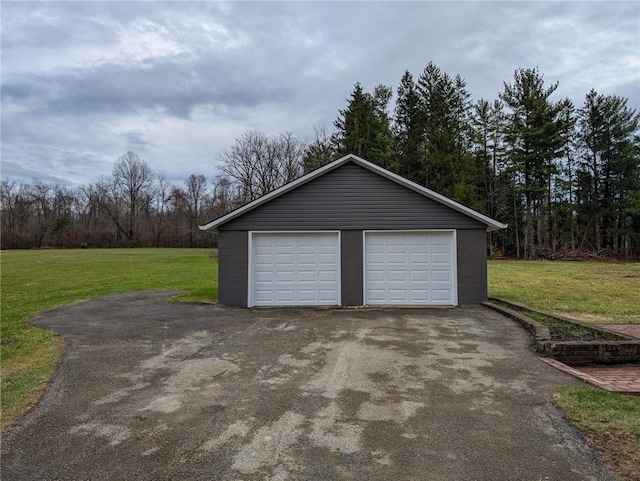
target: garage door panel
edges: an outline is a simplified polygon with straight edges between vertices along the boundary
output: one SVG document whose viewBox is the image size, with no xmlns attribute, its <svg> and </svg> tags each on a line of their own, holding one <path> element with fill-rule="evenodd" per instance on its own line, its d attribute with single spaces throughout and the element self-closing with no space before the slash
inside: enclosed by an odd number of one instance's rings
<svg viewBox="0 0 640 481">
<path fill-rule="evenodd" d="M 393 236 L 395 237 L 389 239 L 387 243 L 387 246 L 391 248 L 396 247 L 406 247 L 409 241 L 409 239 L 405 236 L 400 235 L 396 236 Z"/>
<path fill-rule="evenodd" d="M 272 233 L 268 234 L 254 233 L 252 243 L 253 248 L 252 259 L 252 304 L 257 306 L 280 305 L 339 305 L 339 238 L 337 233 Z"/>
<path fill-rule="evenodd" d="M 451 293 L 449 289 L 443 290 L 433 289 L 432 292 L 432 299 L 437 302 L 440 301 L 445 302 L 449 302 L 452 300 L 451 297 Z"/>
<path fill-rule="evenodd" d="M 388 280 L 390 283 L 393 282 L 397 282 L 399 281 L 403 283 L 406 283 L 408 275 L 407 271 L 403 270 L 390 270 L 388 274 L 389 274 Z"/>
<path fill-rule="evenodd" d="M 330 236 L 321 236 L 323 237 L 318 237 L 315 242 L 316 242 L 317 247 L 322 248 L 327 248 L 331 250 L 335 247 L 336 241 L 335 243 L 335 239 Z"/>
<path fill-rule="evenodd" d="M 287 253 L 277 253 L 274 260 L 273 261 L 274 264 L 281 265 L 293 265 L 295 261 L 295 258 L 293 254 Z"/>
<path fill-rule="evenodd" d="M 255 262 L 258 264 L 271 265 L 273 264 L 275 260 L 275 256 L 273 254 L 269 253 L 263 254 L 265 253 L 258 253 L 255 258 Z"/>
<path fill-rule="evenodd" d="M 416 264 L 421 263 L 426 264 L 428 261 L 428 254 L 423 252 L 411 252 L 409 255 L 409 262 L 412 264 Z"/>
<path fill-rule="evenodd" d="M 366 281 L 371 282 L 384 282 L 385 278 L 385 271 L 381 270 L 367 270 L 366 277 Z"/>
<path fill-rule="evenodd" d="M 429 271 L 425 269 L 419 270 L 412 269 L 410 272 L 409 276 L 409 280 L 412 282 L 427 282 L 429 279 Z"/>
<path fill-rule="evenodd" d="M 407 261 L 407 257 L 405 253 L 404 252 L 398 253 L 400 252 L 389 252 L 387 258 L 387 264 L 391 265 L 398 264 L 402 265 L 406 265 Z"/>
<path fill-rule="evenodd" d="M 304 265 L 315 266 L 316 264 L 316 254 L 314 253 L 300 253 L 298 254 L 297 255 L 297 264 L 300 265 Z"/>
<path fill-rule="evenodd" d="M 337 254 L 333 253 L 320 253 L 318 256 L 318 264 L 321 265 L 329 265 L 333 266 L 338 264 L 338 258 Z"/>
<path fill-rule="evenodd" d="M 452 232 L 367 232 L 365 236 L 365 303 L 370 304 L 378 304 L 451 305 L 455 304 L 454 263 L 454 238 Z"/>
<path fill-rule="evenodd" d="M 296 273 L 293 271 L 278 271 L 276 274 L 275 279 L 271 279 L 262 282 L 267 282 L 275 280 L 275 282 L 280 283 L 288 282 L 291 283 L 295 282 L 296 278 Z M 267 276 L 263 276 L 263 278 L 265 277 Z"/>
<path fill-rule="evenodd" d="M 381 288 L 370 287 L 367 291 L 368 298 L 371 303 L 379 303 L 384 301 L 386 292 L 384 288 L 380 287 Z"/>
<path fill-rule="evenodd" d="M 256 289 L 256 290 L 254 294 L 255 302 L 267 302 L 271 300 L 273 295 L 273 292 L 271 288 L 263 290 L 261 289 Z"/>
<path fill-rule="evenodd" d="M 269 273 L 261 272 L 257 272 L 254 277 L 254 281 L 256 284 L 263 283 L 270 283 L 271 281 L 271 276 Z"/>
<path fill-rule="evenodd" d="M 299 271 L 298 274 L 297 278 L 298 282 L 310 282 L 315 283 L 316 279 L 316 272 L 314 271 Z"/>
<path fill-rule="evenodd" d="M 295 236 L 287 234 L 284 234 L 272 237 L 272 244 L 278 247 L 289 248 L 294 247 L 296 240 Z"/>
<path fill-rule="evenodd" d="M 276 300 L 280 303 L 288 302 L 293 302 L 294 298 L 294 292 L 293 290 L 289 290 L 279 289 L 276 293 Z"/>
<path fill-rule="evenodd" d="M 318 274 L 318 279 L 319 283 L 323 284 L 326 283 L 333 283 L 337 282 L 337 272 L 335 271 L 319 271 Z"/>
<path fill-rule="evenodd" d="M 335 289 L 323 290 L 322 289 L 318 291 L 319 301 L 324 302 L 330 302 L 337 298 L 338 293 Z"/>
<path fill-rule="evenodd" d="M 378 253 L 372 251 L 368 253 L 368 264 L 371 265 L 384 265 L 385 263 L 385 254 L 383 253 Z"/>
<path fill-rule="evenodd" d="M 316 290 L 312 289 L 298 289 L 297 292 L 297 300 L 300 302 L 313 302 L 316 300 L 317 294 Z"/>
<path fill-rule="evenodd" d="M 451 272 L 449 271 L 434 270 L 432 271 L 431 272 L 431 278 L 433 282 L 445 282 L 449 283 L 451 280 Z"/>
<path fill-rule="evenodd" d="M 298 247 L 315 247 L 319 244 L 317 238 L 309 236 L 305 236 L 303 237 L 297 237 L 296 242 Z"/>
<path fill-rule="evenodd" d="M 431 245 L 434 247 L 439 247 L 437 246 L 448 248 L 450 245 L 450 234 L 440 233 L 442 234 L 435 234 L 431 236 Z"/>
<path fill-rule="evenodd" d="M 275 240 L 271 237 L 263 236 L 259 236 L 261 237 L 255 237 L 254 240 L 254 246 L 257 247 L 273 247 L 274 243 Z"/>
<path fill-rule="evenodd" d="M 397 289 L 389 288 L 388 291 L 388 296 L 390 301 L 403 302 L 405 302 L 408 298 L 408 290 L 406 289 Z"/>
<path fill-rule="evenodd" d="M 431 255 L 431 263 L 434 264 L 443 264 L 448 266 L 450 263 L 450 257 L 448 253 L 433 252 Z"/>
<path fill-rule="evenodd" d="M 385 245 L 385 240 L 381 238 L 371 238 L 367 245 L 371 248 L 378 247 L 384 247 Z"/>
<path fill-rule="evenodd" d="M 428 290 L 423 290 L 411 289 L 410 292 L 410 300 L 416 302 L 427 303 L 429 300 L 429 294 Z"/>
</svg>

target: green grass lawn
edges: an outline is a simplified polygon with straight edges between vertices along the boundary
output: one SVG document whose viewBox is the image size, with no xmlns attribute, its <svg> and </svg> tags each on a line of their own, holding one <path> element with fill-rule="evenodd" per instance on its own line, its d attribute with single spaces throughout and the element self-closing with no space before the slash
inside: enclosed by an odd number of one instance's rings
<svg viewBox="0 0 640 481">
<path fill-rule="evenodd" d="M 640 324 L 640 263 L 606 263 L 584 262 L 534 261 L 490 261 L 488 267 L 489 295 L 523 303 L 529 306 L 579 319 L 596 324 Z"/>
<path fill-rule="evenodd" d="M 146 289 L 178 289 L 188 291 L 178 299 L 208 302 L 217 300 L 217 260 L 211 257 L 211 249 L 90 249 L 85 250 L 50 250 L 2 251 L 0 255 L 1 267 L 1 385 L 2 433 L 6 432 L 38 399 L 60 357 L 63 346 L 63 342 L 49 331 L 33 328 L 27 322 L 29 317 L 40 310 L 109 294 Z"/>
</svg>

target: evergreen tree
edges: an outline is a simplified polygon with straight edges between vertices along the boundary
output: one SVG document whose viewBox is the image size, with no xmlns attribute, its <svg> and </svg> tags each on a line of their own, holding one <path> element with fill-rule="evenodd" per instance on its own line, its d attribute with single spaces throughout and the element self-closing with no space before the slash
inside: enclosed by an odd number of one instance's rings
<svg viewBox="0 0 640 481">
<path fill-rule="evenodd" d="M 597 251 L 605 247 L 628 255 L 631 250 L 637 250 L 640 240 L 640 147 L 639 136 L 640 115 L 626 106 L 627 100 L 615 95 L 609 96 L 599 95 L 593 88 L 586 96 L 584 105 L 578 112 L 578 139 L 580 152 L 578 209 L 584 224 L 583 246 L 587 243 Z"/>
<path fill-rule="evenodd" d="M 388 168 L 392 158 L 392 137 L 387 109 L 391 94 L 390 88 L 382 86 L 376 87 L 373 95 L 364 91 L 360 83 L 356 83 L 347 108 L 339 111 L 339 115 L 334 124 L 337 130 L 333 136 L 333 141 L 338 155 L 354 154 Z"/>
<path fill-rule="evenodd" d="M 571 121 L 565 113 L 571 108 L 571 103 L 567 100 L 555 102 L 549 98 L 557 88 L 557 83 L 547 87 L 542 76 L 537 69 L 520 69 L 515 72 L 513 85 L 505 83 L 505 91 L 499 96 L 510 110 L 506 129 L 505 139 L 507 143 L 509 156 L 514 168 L 519 172 L 519 189 L 524 198 L 524 258 L 535 258 L 541 250 L 550 249 L 550 208 L 552 193 L 552 178 L 557 172 L 556 159 L 563 156 Z"/>
<path fill-rule="evenodd" d="M 424 183 L 426 173 L 423 164 L 424 155 L 424 114 L 420 96 L 411 73 L 407 70 L 403 76 L 397 91 L 394 124 L 395 151 L 397 156 L 396 161 L 396 171 L 401 175 L 417 183 Z"/>
<path fill-rule="evenodd" d="M 512 226 L 511 232 L 518 232 L 518 219 L 514 209 L 512 196 L 513 190 L 513 171 L 507 166 L 504 149 L 504 132 L 505 116 L 502 103 L 497 99 L 492 103 L 481 98 L 473 107 L 471 122 L 473 129 L 474 154 L 477 174 L 476 185 L 478 204 L 478 208 L 490 217 L 501 219 Z M 506 244 L 514 244 L 514 238 L 507 239 L 504 237 L 510 232 L 503 232 L 491 234 L 489 248 L 492 255 L 495 242 L 499 242 L 502 251 L 506 250 Z"/>
<path fill-rule="evenodd" d="M 565 116 L 573 125 L 568 131 L 564 157 L 558 162 L 558 172 L 554 180 L 554 201 L 552 215 L 553 232 L 552 243 L 552 251 L 556 251 L 558 247 L 568 246 L 573 251 L 577 245 L 577 219 L 575 206 L 576 194 L 577 157 L 575 119 L 575 108 L 565 110 Z"/>
<path fill-rule="evenodd" d="M 374 110 L 374 136 L 372 144 L 372 158 L 379 164 L 388 169 L 394 169 L 393 161 L 394 153 L 393 148 L 394 140 L 391 128 L 391 119 L 388 112 L 389 104 L 392 97 L 392 89 L 383 85 L 379 85 L 374 88 L 372 99 Z"/>
<path fill-rule="evenodd" d="M 428 63 L 418 80 L 417 89 L 420 95 L 424 121 L 424 156 L 423 163 L 426 175 L 423 181 L 428 187 L 465 204 L 475 207 L 475 165 L 471 149 L 471 131 L 469 115 L 470 107 L 469 95 L 464 81 L 459 75 L 452 77 L 442 72 L 434 63 Z"/>
</svg>

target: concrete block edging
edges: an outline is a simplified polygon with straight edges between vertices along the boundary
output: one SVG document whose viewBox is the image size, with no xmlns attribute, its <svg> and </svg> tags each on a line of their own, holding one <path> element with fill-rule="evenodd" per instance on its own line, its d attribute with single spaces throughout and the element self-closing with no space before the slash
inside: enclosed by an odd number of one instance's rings
<svg viewBox="0 0 640 481">
<path fill-rule="evenodd" d="M 525 305 L 501 299 L 494 299 L 503 303 L 535 312 L 588 329 L 606 339 L 606 341 L 552 341 L 548 327 L 522 313 L 495 303 L 490 300 L 482 304 L 518 322 L 534 336 L 534 350 L 542 355 L 572 366 L 595 364 L 605 364 L 640 363 L 640 341 L 630 337 L 593 327 L 593 326 L 551 313 L 531 308 Z"/>
</svg>

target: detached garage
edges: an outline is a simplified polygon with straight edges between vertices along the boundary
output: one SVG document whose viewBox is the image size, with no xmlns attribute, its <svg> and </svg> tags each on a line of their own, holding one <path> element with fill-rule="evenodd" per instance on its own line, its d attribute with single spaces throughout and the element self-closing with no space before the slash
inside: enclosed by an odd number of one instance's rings
<svg viewBox="0 0 640 481">
<path fill-rule="evenodd" d="M 348 155 L 308 174 L 291 183 L 201 227 L 218 230 L 219 252 L 219 303 L 241 307 L 266 306 L 350 306 L 373 305 L 455 306 L 483 302 L 487 295 L 486 232 L 507 226 L 358 157 Z"/>
</svg>

